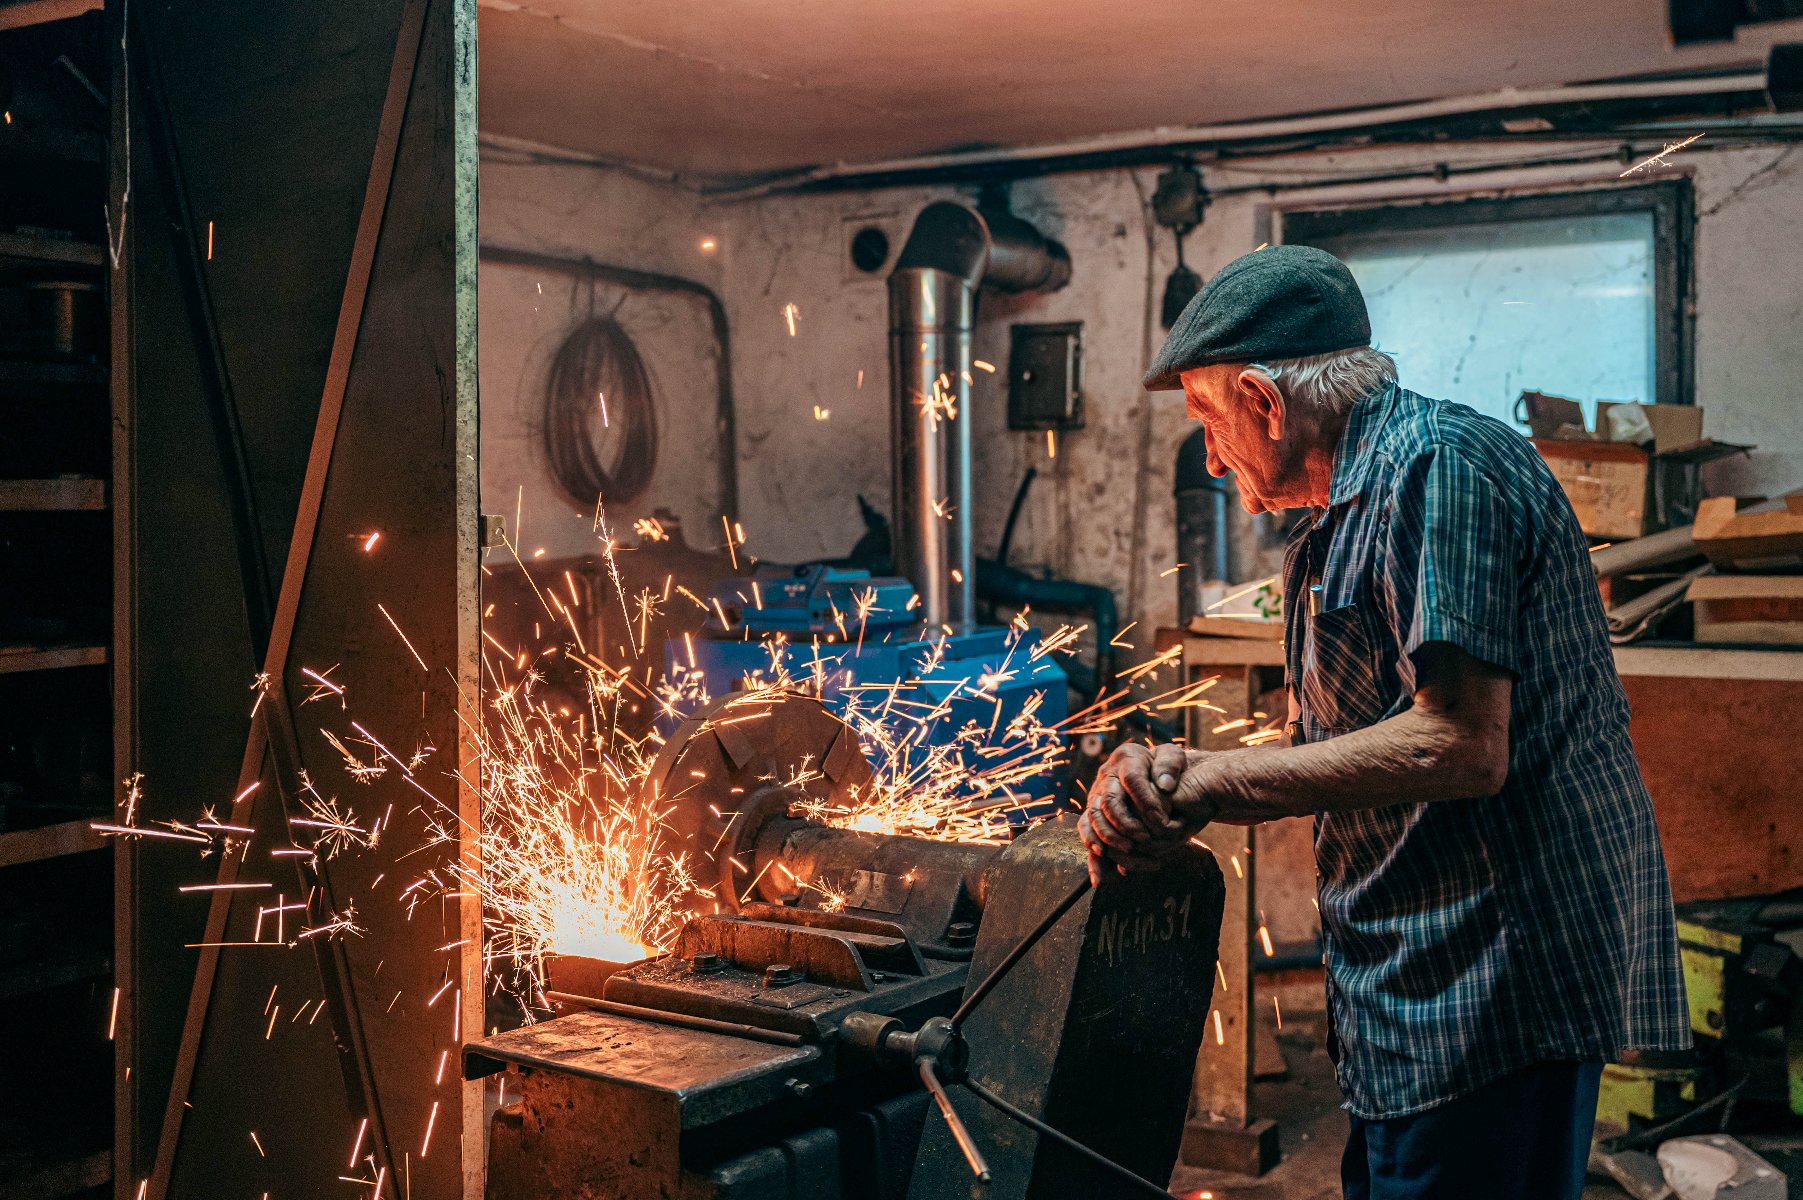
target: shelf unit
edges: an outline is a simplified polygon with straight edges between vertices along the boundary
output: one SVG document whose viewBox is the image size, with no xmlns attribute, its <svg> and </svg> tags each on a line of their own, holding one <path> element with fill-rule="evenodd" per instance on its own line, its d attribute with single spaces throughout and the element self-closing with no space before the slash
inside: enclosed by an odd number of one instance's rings
<svg viewBox="0 0 1803 1200">
<path fill-rule="evenodd" d="M 107 485 L 104 479 L 66 477 L 55 479 L 0 479 L 0 512 L 103 511 L 108 507 Z"/>
<path fill-rule="evenodd" d="M 8 64 L 10 118 L 0 132 L 0 308 L 0 494 L 0 1054 L 35 1086 L 0 1098 L 0 1196 L 22 1200 L 97 1200 L 112 1194 L 114 1069 L 110 1027 L 114 1001 L 113 850 L 92 823 L 110 817 L 113 799 L 112 592 L 114 537 L 109 483 L 113 453 L 106 289 L 110 283 L 102 213 L 107 202 L 110 101 L 97 102 L 89 83 L 105 92 L 111 73 L 110 40 L 98 0 L 14 0 L 0 3 L 0 52 Z"/>
</svg>

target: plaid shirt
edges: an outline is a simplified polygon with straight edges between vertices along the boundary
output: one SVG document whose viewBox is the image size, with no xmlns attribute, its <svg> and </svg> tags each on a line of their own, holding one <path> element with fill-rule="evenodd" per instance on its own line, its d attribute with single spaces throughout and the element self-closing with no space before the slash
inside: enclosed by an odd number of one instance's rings
<svg viewBox="0 0 1803 1200">
<path fill-rule="evenodd" d="M 1417 684 L 1415 654 L 1427 642 L 1446 642 L 1513 673 L 1507 780 L 1495 796 L 1317 814 L 1315 833 L 1328 994 L 1340 1086 L 1354 1115 L 1376 1120 L 1422 1111 L 1539 1060 L 1614 1060 L 1626 1049 L 1683 1050 L 1691 1040 L 1669 886 L 1654 816 L 1630 743 L 1628 705 L 1614 664 L 1585 540 L 1564 495 L 1525 437 L 1473 410 L 1390 386 L 1355 405 L 1335 457 L 1329 503 L 1293 532 L 1283 569 L 1288 669 L 1303 741 L 1321 740 L 1371 725 L 1408 709 Z"/>
</svg>

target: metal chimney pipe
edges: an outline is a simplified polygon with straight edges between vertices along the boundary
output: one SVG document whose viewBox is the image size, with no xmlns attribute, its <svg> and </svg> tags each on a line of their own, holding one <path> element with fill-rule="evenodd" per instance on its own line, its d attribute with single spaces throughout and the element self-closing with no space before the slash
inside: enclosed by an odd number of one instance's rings
<svg viewBox="0 0 1803 1200">
<path fill-rule="evenodd" d="M 985 283 L 1007 290 L 1056 289 L 1069 280 L 1070 266 L 1066 250 L 1011 214 L 991 214 L 989 220 L 964 205 L 938 201 L 922 210 L 889 278 L 894 564 L 913 582 L 920 599 L 920 617 L 928 629 L 965 632 L 974 626 L 975 563 L 971 509 L 970 376 L 977 287 Z"/>
</svg>

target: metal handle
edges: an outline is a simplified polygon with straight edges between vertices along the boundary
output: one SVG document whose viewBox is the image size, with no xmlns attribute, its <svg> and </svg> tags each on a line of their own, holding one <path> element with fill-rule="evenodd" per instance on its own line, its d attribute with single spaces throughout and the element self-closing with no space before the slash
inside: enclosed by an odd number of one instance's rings
<svg viewBox="0 0 1803 1200">
<path fill-rule="evenodd" d="M 979 1183 L 988 1184 L 992 1178 L 991 1172 L 974 1139 L 953 1106 L 936 1072 L 937 1059 L 924 1055 L 918 1061 L 918 1069 L 921 1080 L 935 1101 L 953 1136 Z"/>
</svg>

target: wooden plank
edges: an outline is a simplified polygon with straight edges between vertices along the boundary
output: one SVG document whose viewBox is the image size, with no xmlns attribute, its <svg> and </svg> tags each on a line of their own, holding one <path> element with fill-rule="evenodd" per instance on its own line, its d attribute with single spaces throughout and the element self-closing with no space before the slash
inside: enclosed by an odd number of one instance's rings
<svg viewBox="0 0 1803 1200">
<path fill-rule="evenodd" d="M 105 839 L 92 829 L 89 820 L 75 820 L 31 829 L 0 832 L 0 868 L 96 850 L 105 847 Z"/>
<path fill-rule="evenodd" d="M 112 1153 L 109 1148 L 78 1156 L 36 1166 L 29 1174 L 11 1179 L 0 1179 L 0 1193 L 12 1200 L 56 1200 L 108 1183 L 112 1177 Z"/>
<path fill-rule="evenodd" d="M 103 479 L 16 479 L 0 480 L 0 511 L 103 511 L 107 506 L 107 485 Z"/>
<path fill-rule="evenodd" d="M 1253 947 L 1257 927 L 1252 827 L 1210 825 L 1201 832 L 1200 839 L 1212 849 L 1221 869 L 1226 891 L 1218 955 L 1218 971 L 1208 1023 L 1198 1057 L 1191 1104 L 1193 1117 L 1237 1127 L 1247 1127 L 1254 1117 L 1251 1089 L 1254 1074 Z M 1250 668 L 1227 669 L 1207 697 L 1224 713 L 1192 708 L 1186 711 L 1188 744 L 1205 750 L 1238 747 L 1232 735 L 1213 735 L 1208 731 L 1219 721 L 1249 716 L 1257 699 Z M 1214 664 L 1198 663 L 1191 654 L 1219 639 L 1189 638 L 1184 640 L 1186 680 L 1195 684 L 1215 673 Z M 1251 655 L 1272 643 L 1232 641 Z"/>
<path fill-rule="evenodd" d="M 39 235 L 0 232 L 0 258 L 26 259 L 31 261 L 98 267 L 105 263 L 104 248 L 97 244 Z M 6 9 L 0 7 L 0 20 L 4 19 Z"/>
<path fill-rule="evenodd" d="M 101 645 L 41 646 L 0 646 L 0 675 L 103 664 L 109 659 L 108 647 Z"/>
<path fill-rule="evenodd" d="M 1285 665 L 1283 644 L 1277 641 L 1229 638 L 1199 637 L 1185 640 L 1185 661 L 1191 664 L 1227 666 L 1260 666 L 1281 667 Z"/>
<path fill-rule="evenodd" d="M 1613 649 L 1617 670 L 1623 676 L 1762 680 L 1803 682 L 1803 654 L 1790 651 L 1736 650 L 1704 648 L 1622 646 Z"/>
<path fill-rule="evenodd" d="M 13 0 L 9 3 L 0 3 L 0 30 L 7 30 L 71 18 L 102 8 L 101 0 Z"/>
</svg>

